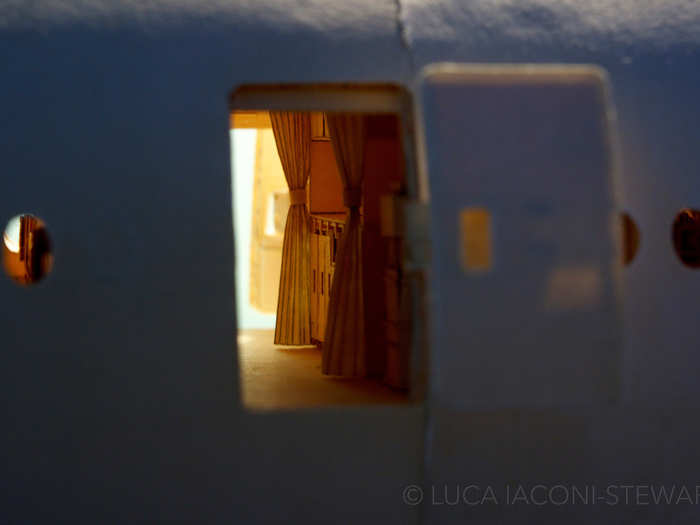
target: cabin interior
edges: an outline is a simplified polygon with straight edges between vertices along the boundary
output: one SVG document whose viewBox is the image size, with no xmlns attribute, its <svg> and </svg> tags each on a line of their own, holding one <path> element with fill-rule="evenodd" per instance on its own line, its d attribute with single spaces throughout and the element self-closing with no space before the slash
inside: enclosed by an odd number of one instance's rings
<svg viewBox="0 0 700 525">
<path fill-rule="evenodd" d="M 254 410 L 335 405 L 409 402 L 410 323 L 403 278 L 403 234 L 397 209 L 406 189 L 405 159 L 402 147 L 400 117 L 390 112 L 373 114 L 236 110 L 231 113 L 234 229 L 236 240 L 236 287 L 239 373 L 243 406 Z"/>
</svg>

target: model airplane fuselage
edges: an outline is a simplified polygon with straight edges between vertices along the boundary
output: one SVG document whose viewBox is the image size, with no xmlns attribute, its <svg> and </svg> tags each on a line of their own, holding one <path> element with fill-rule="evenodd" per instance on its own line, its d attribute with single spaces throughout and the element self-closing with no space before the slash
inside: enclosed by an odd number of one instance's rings
<svg viewBox="0 0 700 525">
<path fill-rule="evenodd" d="M 136 5 L 121 1 L 49 3 L 0 7 L 0 157 L 2 161 L 1 221 L 30 212 L 45 222 L 53 249 L 52 273 L 32 288 L 0 278 L 4 475 L 0 512 L 3 522 L 299 522 L 454 523 L 529 522 L 616 523 L 641 516 L 648 522 L 694 520 L 700 512 L 696 499 L 700 350 L 697 336 L 700 275 L 693 262 L 698 240 L 694 211 L 700 208 L 700 5 L 677 1 L 662 2 L 440 1 L 263 2 L 234 4 L 214 0 Z M 393 109 L 411 125 L 404 136 L 410 171 L 405 211 L 411 246 L 405 263 L 425 281 L 412 306 L 423 330 L 425 392 L 415 403 L 258 412 L 246 410 L 240 401 L 236 335 L 229 115 L 233 109 L 284 109 L 289 85 L 311 96 L 317 88 L 398 86 L 409 102 Z M 622 498 L 621 485 L 638 495 L 640 486 L 688 488 L 693 502 L 647 504 Z M 624 243 L 617 225 L 625 212 L 638 227 L 638 250 L 627 266 L 619 262 Z M 309 111 L 372 110 L 372 99 L 338 98 L 312 102 Z M 617 494 L 600 504 L 563 501 L 560 486 Z M 255 85 L 264 107 L 235 106 L 239 87 Z M 474 209 L 489 211 L 489 242 L 469 234 L 482 220 Z M 532 504 L 513 502 L 517 487 L 524 486 Z"/>
</svg>

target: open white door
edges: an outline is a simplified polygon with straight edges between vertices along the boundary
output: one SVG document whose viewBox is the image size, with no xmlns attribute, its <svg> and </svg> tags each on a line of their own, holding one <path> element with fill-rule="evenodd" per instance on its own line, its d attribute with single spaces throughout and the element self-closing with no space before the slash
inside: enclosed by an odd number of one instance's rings
<svg viewBox="0 0 700 525">
<path fill-rule="evenodd" d="M 490 409 L 587 405 L 613 399 L 618 391 L 620 355 L 618 297 L 617 218 L 612 180 L 613 164 L 604 76 L 597 68 L 574 66 L 497 66 L 441 65 L 429 67 L 422 77 L 421 94 L 423 136 L 422 153 L 429 189 L 433 251 L 430 275 L 431 303 L 431 388 L 433 405 L 458 409 Z"/>
</svg>

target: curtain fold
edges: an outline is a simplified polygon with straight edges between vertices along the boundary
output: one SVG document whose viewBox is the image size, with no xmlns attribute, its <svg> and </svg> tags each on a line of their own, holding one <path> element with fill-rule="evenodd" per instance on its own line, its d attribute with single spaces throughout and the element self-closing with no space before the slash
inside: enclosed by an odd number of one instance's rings
<svg viewBox="0 0 700 525">
<path fill-rule="evenodd" d="M 356 114 L 326 114 L 333 149 L 344 189 L 344 203 L 348 210 L 348 217 L 338 249 L 327 316 L 327 323 L 324 338 L 322 360 L 322 373 L 353 377 L 365 377 L 367 373 L 365 342 L 363 280 L 362 269 L 362 237 L 359 208 L 361 204 L 365 138 L 365 121 L 363 116 Z"/>
<path fill-rule="evenodd" d="M 305 188 L 310 172 L 310 150 L 311 142 L 310 117 L 308 113 L 290 112 L 270 112 L 270 118 L 280 160 L 290 192 L 290 207 L 288 211 L 284 233 L 274 343 L 289 345 L 307 345 L 311 343 L 310 328 L 310 288 L 309 219 L 306 207 L 306 195 Z"/>
</svg>

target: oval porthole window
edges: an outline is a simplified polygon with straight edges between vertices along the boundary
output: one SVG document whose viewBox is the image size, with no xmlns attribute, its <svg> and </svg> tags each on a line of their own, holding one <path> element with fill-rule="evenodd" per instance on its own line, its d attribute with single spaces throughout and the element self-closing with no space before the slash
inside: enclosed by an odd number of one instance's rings
<svg viewBox="0 0 700 525">
<path fill-rule="evenodd" d="M 50 272 L 53 264 L 53 258 L 50 238 L 46 226 L 42 220 L 32 214 L 21 214 L 10 219 L 3 232 L 2 255 L 4 269 L 7 275 L 18 284 L 29 285 L 39 282 Z"/>
<path fill-rule="evenodd" d="M 635 222 L 628 213 L 622 213 L 621 217 L 622 227 L 622 239 L 623 243 L 622 250 L 623 265 L 628 266 L 634 259 L 638 251 L 640 242 L 640 235 L 639 230 Z"/>
<path fill-rule="evenodd" d="M 700 268 L 700 211 L 686 208 L 681 210 L 677 215 L 673 223 L 672 232 L 673 245 L 677 255 L 683 264 L 692 268 Z"/>
</svg>

